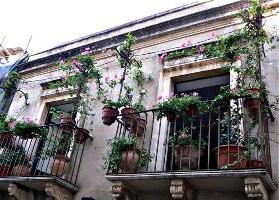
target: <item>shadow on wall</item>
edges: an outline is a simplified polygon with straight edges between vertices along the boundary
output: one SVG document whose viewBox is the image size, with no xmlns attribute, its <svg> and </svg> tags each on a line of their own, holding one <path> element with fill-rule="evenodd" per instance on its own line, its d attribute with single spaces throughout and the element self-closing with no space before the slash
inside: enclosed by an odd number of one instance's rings
<svg viewBox="0 0 279 200">
<path fill-rule="evenodd" d="M 94 198 L 88 197 L 84 197 L 80 200 L 96 200 Z"/>
</svg>

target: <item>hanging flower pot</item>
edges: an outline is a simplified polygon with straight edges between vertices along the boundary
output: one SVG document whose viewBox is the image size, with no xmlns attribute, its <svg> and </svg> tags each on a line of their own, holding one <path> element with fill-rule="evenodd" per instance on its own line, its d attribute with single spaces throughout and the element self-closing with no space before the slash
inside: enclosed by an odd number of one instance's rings
<svg viewBox="0 0 279 200">
<path fill-rule="evenodd" d="M 218 169 L 226 168 L 233 169 L 238 169 L 247 168 L 247 160 L 243 159 L 244 153 L 243 154 L 244 148 L 245 147 L 231 144 L 229 145 L 221 145 L 219 148 L 219 164 L 218 161 L 218 147 L 214 149 L 214 153 L 216 158 Z"/>
<path fill-rule="evenodd" d="M 1 132 L 0 135 L 0 148 L 3 147 L 7 146 L 11 144 L 13 139 L 12 132 L 4 131 L 6 132 Z"/>
<path fill-rule="evenodd" d="M 75 124 L 75 120 L 74 120 L 69 116 L 62 116 L 60 120 L 60 123 L 63 129 L 63 133 L 65 133 L 71 135 L 75 126 L 76 122 Z"/>
<path fill-rule="evenodd" d="M 263 162 L 264 161 L 260 160 L 252 159 L 254 160 L 249 160 L 248 164 L 249 168 L 263 168 Z"/>
<path fill-rule="evenodd" d="M 258 112 L 259 112 L 260 104 L 260 99 L 258 98 L 247 98 L 246 100 L 245 98 L 244 105 L 244 106 L 251 115 L 256 116 L 257 116 Z"/>
<path fill-rule="evenodd" d="M 85 142 L 89 135 L 89 131 L 85 129 L 81 128 L 77 128 L 76 131 L 75 135 L 75 139 L 76 143 L 81 144 L 83 144 Z"/>
<path fill-rule="evenodd" d="M 131 131 L 131 133 L 138 136 L 139 137 L 141 137 L 144 133 L 146 129 L 146 120 L 141 118 L 138 118 L 136 122 L 136 123 L 133 124 Z"/>
<path fill-rule="evenodd" d="M 181 170 L 186 170 L 197 169 L 198 165 L 199 151 L 200 150 L 193 145 L 177 145 L 174 150 L 175 160 L 175 165 Z M 201 154 L 202 156 L 202 152 L 201 150 Z"/>
<path fill-rule="evenodd" d="M 137 168 L 137 164 L 139 160 L 139 156 L 135 149 L 134 151 L 133 148 L 129 148 L 125 151 L 123 151 L 121 156 L 122 160 L 122 168 L 123 172 L 129 173 L 136 172 Z"/>
<path fill-rule="evenodd" d="M 109 107 L 104 107 L 102 110 L 102 116 L 103 124 L 107 125 L 109 126 L 115 122 L 118 115 L 119 115 L 119 111 L 117 109 Z"/>
<path fill-rule="evenodd" d="M 187 110 L 186 109 L 186 114 L 190 117 L 196 117 L 198 114 L 198 110 L 196 106 L 189 106 Z"/>
<path fill-rule="evenodd" d="M 166 112 L 166 116 L 168 121 L 170 122 L 174 122 L 176 118 L 176 114 L 174 112 L 170 111 L 168 112 Z"/>
<path fill-rule="evenodd" d="M 134 125 L 136 123 L 138 118 L 139 118 L 139 114 L 137 112 L 134 108 L 124 108 L 121 110 L 122 118 L 122 119 L 126 127 L 130 127 Z"/>
<path fill-rule="evenodd" d="M 54 158 L 52 166 L 51 174 L 59 177 L 63 177 L 62 176 L 67 174 L 69 167 L 70 163 L 70 159 L 65 155 L 59 154 L 57 154 Z"/>
</svg>

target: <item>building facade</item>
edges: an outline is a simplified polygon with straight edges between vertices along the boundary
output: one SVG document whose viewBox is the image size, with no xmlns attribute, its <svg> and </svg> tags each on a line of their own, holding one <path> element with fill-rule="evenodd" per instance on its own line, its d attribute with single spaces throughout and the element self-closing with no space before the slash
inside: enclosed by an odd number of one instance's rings
<svg viewBox="0 0 279 200">
<path fill-rule="evenodd" d="M 156 104 L 160 96 L 164 97 L 172 93 L 178 94 L 196 91 L 207 99 L 212 99 L 216 92 L 221 86 L 229 83 L 233 86 L 235 81 L 234 74 L 221 70 L 222 62 L 217 58 L 196 57 L 192 58 L 181 57 L 162 61 L 162 56 L 183 48 L 217 42 L 217 36 L 228 35 L 244 26 L 236 15 L 245 2 L 236 0 L 223 1 L 207 0 L 171 10 L 98 33 L 69 42 L 32 56 L 27 63 L 20 66 L 20 73 L 23 81 L 18 87 L 29 94 L 28 106 L 17 92 L 7 114 L 20 118 L 30 118 L 40 125 L 44 125 L 50 120 L 49 113 L 50 108 L 54 107 L 63 111 L 71 111 L 75 97 L 64 91 L 48 88 L 46 84 L 61 79 L 66 75 L 57 67 L 57 62 L 77 55 L 86 48 L 90 48 L 98 66 L 102 69 L 104 77 L 120 76 L 123 71 L 115 59 L 115 48 L 122 44 L 127 33 L 132 33 L 137 39 L 133 49 L 134 55 L 142 61 L 145 76 L 144 87 L 148 91 L 148 96 L 144 98 L 144 104 L 151 110 L 142 113 L 146 118 L 146 126 L 144 130 L 144 136 L 139 139 L 142 146 L 152 155 L 146 166 L 140 169 L 135 173 L 128 173 L 106 169 L 104 159 L 109 149 L 107 145 L 108 140 L 126 134 L 125 126 L 119 120 L 110 126 L 103 125 L 101 112 L 104 105 L 95 99 L 92 103 L 92 114 L 86 118 L 84 128 L 90 131 L 92 137 L 72 148 L 70 155 L 71 160 L 67 175 L 58 172 L 53 176 L 49 168 L 49 163 L 53 161 L 51 157 L 37 159 L 34 174 L 26 176 L 6 176 L 0 177 L 0 199 L 8 199 L 10 195 L 18 199 L 73 199 L 78 200 L 84 198 L 100 200 L 119 199 L 136 199 L 140 200 L 169 199 L 266 199 L 275 200 L 279 198 L 277 185 L 279 173 L 278 154 L 279 147 L 278 126 L 279 114 L 274 112 L 274 120 L 269 120 L 259 128 L 261 134 L 266 136 L 265 151 L 261 152 L 259 157 L 264 157 L 265 162 L 264 166 L 256 167 L 239 167 L 235 169 L 220 169 L 215 163 L 213 150 L 220 144 L 216 142 L 220 132 L 218 125 L 219 114 L 209 114 L 196 124 L 191 124 L 191 130 L 204 135 L 208 143 L 203 155 L 199 152 L 198 167 L 184 169 L 181 163 L 174 160 L 175 155 L 168 143 L 168 137 L 174 127 L 164 118 L 158 120 L 151 108 Z M 274 42 L 275 51 L 267 46 L 265 52 L 266 56 L 262 63 L 262 73 L 266 76 L 265 83 L 272 95 L 279 95 L 278 86 L 279 82 L 278 37 L 276 33 L 279 23 L 279 1 L 274 0 L 263 3 L 269 9 L 265 14 L 264 25 L 268 33 L 276 38 Z M 18 144 L 25 147 L 25 151 L 30 155 L 31 159 L 36 157 L 38 148 L 46 148 L 35 139 L 17 139 Z M 61 127 L 52 125 L 49 129 L 54 134 L 59 132 Z M 91 96 L 96 95 L 96 88 L 90 82 L 89 87 Z M 133 82 L 129 82 L 130 87 L 138 88 Z M 39 165 L 42 173 L 36 173 Z"/>
</svg>

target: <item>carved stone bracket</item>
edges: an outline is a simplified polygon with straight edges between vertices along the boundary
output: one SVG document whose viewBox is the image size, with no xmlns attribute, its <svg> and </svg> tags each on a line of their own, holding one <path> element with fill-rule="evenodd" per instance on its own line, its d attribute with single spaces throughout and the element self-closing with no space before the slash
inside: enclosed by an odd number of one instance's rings
<svg viewBox="0 0 279 200">
<path fill-rule="evenodd" d="M 188 182 L 182 179 L 173 179 L 172 181 L 171 179 L 170 191 L 172 198 L 172 199 L 187 200 L 194 200 L 195 198 L 195 192 L 194 190 Z"/>
<path fill-rule="evenodd" d="M 60 200 L 72 200 L 73 198 L 73 196 L 72 192 L 61 186 L 54 183 L 49 182 L 47 183 L 46 184 L 45 191 L 46 193 L 49 197 L 49 199 Z"/>
<path fill-rule="evenodd" d="M 112 195 L 115 199 L 120 200 L 120 199 L 124 199 L 125 195 L 125 192 L 124 194 L 125 190 L 124 183 L 120 181 L 116 181 L 118 182 L 113 182 L 112 188 L 111 191 L 112 191 Z"/>
<path fill-rule="evenodd" d="M 21 189 L 18 185 L 14 184 L 9 184 L 8 188 L 8 192 L 11 197 L 11 199 L 18 200 L 34 200 L 33 192 L 32 191 L 28 191 Z"/>
<path fill-rule="evenodd" d="M 259 177 L 248 177 L 244 179 L 245 187 L 245 192 L 247 196 L 248 199 L 254 199 L 265 200 L 269 200 L 269 198 L 268 193 L 264 185 Z"/>
</svg>

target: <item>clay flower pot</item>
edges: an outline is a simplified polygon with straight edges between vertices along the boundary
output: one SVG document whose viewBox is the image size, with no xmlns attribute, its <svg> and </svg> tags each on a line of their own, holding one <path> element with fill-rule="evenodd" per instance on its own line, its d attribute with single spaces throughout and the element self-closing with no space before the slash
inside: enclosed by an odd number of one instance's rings
<svg viewBox="0 0 279 200">
<path fill-rule="evenodd" d="M 12 166 L 4 165 L 0 165 L 0 177 L 5 177 L 10 175 L 12 171 Z"/>
<path fill-rule="evenodd" d="M 167 120 L 170 122 L 174 122 L 176 117 L 175 113 L 170 111 L 166 113 Z"/>
<path fill-rule="evenodd" d="M 119 111 L 117 109 L 108 107 L 104 107 L 102 110 L 102 118 L 103 124 L 107 125 L 109 126 L 115 122 L 118 115 L 119 115 Z"/>
<path fill-rule="evenodd" d="M 12 143 L 13 137 L 11 133 L 12 132 L 3 132 L 1 133 L 0 134 L 0 147 L 3 147 L 11 144 Z"/>
<path fill-rule="evenodd" d="M 188 106 L 190 107 L 186 110 L 186 114 L 190 117 L 196 117 L 198 114 L 198 110 L 196 106 Z"/>
<path fill-rule="evenodd" d="M 81 144 L 83 144 L 85 142 L 89 135 L 89 131 L 85 129 L 81 128 L 77 128 L 75 135 L 75 139 L 76 143 Z"/>
<path fill-rule="evenodd" d="M 25 176 L 29 175 L 30 169 L 28 165 L 24 164 L 19 164 L 15 166 L 14 166 L 12 171 L 12 175 L 17 176 Z"/>
<path fill-rule="evenodd" d="M 249 168 L 263 168 L 263 161 L 262 160 L 258 160 L 254 159 L 255 160 L 249 160 L 248 164 Z"/>
<path fill-rule="evenodd" d="M 260 99 L 256 98 L 247 98 L 246 100 L 245 98 L 244 105 L 244 106 L 251 115 L 256 116 L 257 116 L 258 112 L 259 112 L 260 104 Z"/>
<path fill-rule="evenodd" d="M 220 169 L 225 166 L 229 164 L 231 165 L 229 167 L 230 169 L 247 168 L 247 160 L 245 160 L 242 158 L 244 154 L 243 153 L 244 148 L 245 147 L 236 145 L 230 144 L 232 145 L 221 145 L 219 149 L 219 165 L 218 162 L 218 147 L 214 149 L 214 155 L 215 153 L 218 168 Z M 238 159 L 243 159 L 239 162 L 238 163 Z M 238 151 L 239 152 L 239 156 L 238 153 Z M 228 161 L 229 158 L 229 163 Z M 239 148 L 239 151 L 238 150 Z"/>
<path fill-rule="evenodd" d="M 146 120 L 141 118 L 138 118 L 136 122 L 137 123 L 134 123 L 131 129 L 131 133 L 138 136 L 139 137 L 141 137 L 144 133 L 146 129 Z"/>
<path fill-rule="evenodd" d="M 174 150 L 175 162 L 176 167 L 177 167 L 181 170 L 186 170 L 197 169 L 198 165 L 199 151 L 199 149 L 192 145 L 177 145 Z M 201 150 L 201 154 L 202 156 L 202 152 Z M 189 164 L 190 162 L 190 166 Z"/>
<path fill-rule="evenodd" d="M 70 159 L 66 156 L 61 154 L 57 154 L 54 158 L 52 166 L 51 174 L 59 177 L 63 177 L 62 176 L 67 174 L 69 167 L 70 163 Z"/>
<path fill-rule="evenodd" d="M 139 159 L 139 155 L 138 154 L 135 150 L 131 149 L 127 149 L 127 150 L 122 152 L 122 157 L 121 155 L 122 161 L 122 166 L 121 164 L 123 172 L 131 173 L 132 172 L 136 172 L 137 168 L 137 164 Z"/>
<path fill-rule="evenodd" d="M 258 95 L 260 92 L 260 88 L 250 88 L 248 89 L 252 95 Z"/>
<path fill-rule="evenodd" d="M 130 127 L 134 125 L 136 123 L 138 118 L 139 118 L 139 114 L 137 112 L 134 108 L 124 108 L 121 110 L 122 118 L 122 119 L 126 127 Z"/>
<path fill-rule="evenodd" d="M 71 119 L 73 118 L 67 117 L 61 117 L 61 118 L 60 122 L 63 129 L 63 133 L 67 133 L 67 134 L 71 135 L 75 126 L 76 122 L 75 124 L 75 120 Z"/>
</svg>

